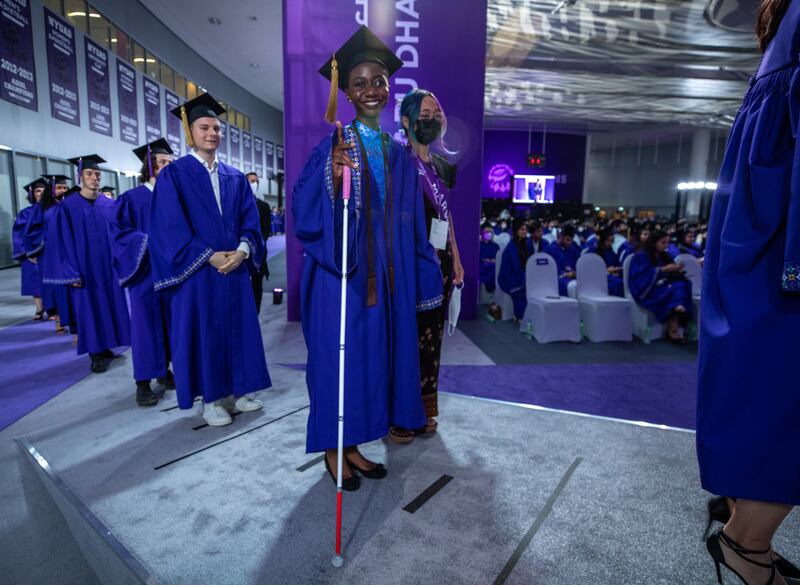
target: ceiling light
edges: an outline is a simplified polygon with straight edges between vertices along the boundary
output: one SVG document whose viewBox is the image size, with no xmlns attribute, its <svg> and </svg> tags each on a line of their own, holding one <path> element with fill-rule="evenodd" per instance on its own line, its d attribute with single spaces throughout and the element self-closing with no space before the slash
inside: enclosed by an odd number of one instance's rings
<svg viewBox="0 0 800 585">
<path fill-rule="evenodd" d="M 705 185 L 705 189 L 712 190 L 716 190 L 717 188 L 717 184 L 714 182 L 706 182 Z"/>
<path fill-rule="evenodd" d="M 148 63 L 156 63 L 156 60 L 152 58 L 147 58 L 146 61 Z"/>
<path fill-rule="evenodd" d="M 86 16 L 86 12 L 82 11 L 74 11 L 67 13 L 68 18 L 69 17 L 84 17 Z"/>
<path fill-rule="evenodd" d="M 680 190 L 684 190 L 688 189 L 688 185 L 686 182 L 682 182 L 677 185 L 677 189 Z"/>
<path fill-rule="evenodd" d="M 101 15 L 98 13 L 91 13 L 88 15 L 92 18 L 101 18 Z"/>
<path fill-rule="evenodd" d="M 142 57 L 138 57 L 133 59 L 134 63 L 141 63 L 145 62 L 145 59 Z"/>
<path fill-rule="evenodd" d="M 697 186 L 696 182 L 692 182 L 694 181 L 690 182 L 689 182 L 687 186 L 688 189 L 692 190 L 697 188 Z"/>
<path fill-rule="evenodd" d="M 223 23 L 222 22 L 219 18 L 215 17 L 209 17 L 208 20 L 209 23 L 213 25 L 220 25 Z"/>
</svg>

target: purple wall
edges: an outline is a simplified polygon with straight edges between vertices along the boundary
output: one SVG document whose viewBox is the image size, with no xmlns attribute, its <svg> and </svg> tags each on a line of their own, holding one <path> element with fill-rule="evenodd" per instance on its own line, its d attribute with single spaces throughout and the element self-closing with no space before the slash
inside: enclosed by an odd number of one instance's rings
<svg viewBox="0 0 800 585">
<path fill-rule="evenodd" d="M 556 176 L 556 185 L 555 200 L 582 202 L 586 149 L 586 136 L 548 133 L 545 142 L 546 165 L 542 168 L 531 168 L 527 166 L 529 134 L 527 130 L 516 131 L 510 130 L 487 130 L 484 135 L 482 198 L 510 198 L 510 174 L 547 174 Z M 535 131 L 530 136 L 530 152 L 543 153 L 543 133 Z"/>
<path fill-rule="evenodd" d="M 321 0 L 283 0 L 284 48 L 286 207 L 290 211 L 292 187 L 310 152 L 333 128 L 323 120 L 330 85 L 316 72 L 334 51 L 355 32 L 360 24 L 366 24 L 394 50 L 406 65 L 391 79 L 391 92 L 398 105 L 405 93 L 417 86 L 433 91 L 441 101 L 447 114 L 449 126 L 447 140 L 450 148 L 458 151 L 458 184 L 452 194 L 450 207 L 466 276 L 461 315 L 467 320 L 476 316 L 478 289 L 478 250 L 477 226 L 479 221 L 483 123 L 483 102 L 486 42 L 487 0 L 461 0 L 456 11 L 450 2 L 396 2 L 389 0 L 357 0 L 353 3 Z M 292 232 L 291 213 L 287 213 L 288 316 L 290 320 L 299 320 L 299 283 L 302 266 L 302 249 Z M 399 112 L 390 106 L 386 108 L 382 122 L 384 131 L 392 133 L 399 128 Z M 345 122 L 352 120 L 353 112 L 340 93 L 339 119 Z"/>
</svg>

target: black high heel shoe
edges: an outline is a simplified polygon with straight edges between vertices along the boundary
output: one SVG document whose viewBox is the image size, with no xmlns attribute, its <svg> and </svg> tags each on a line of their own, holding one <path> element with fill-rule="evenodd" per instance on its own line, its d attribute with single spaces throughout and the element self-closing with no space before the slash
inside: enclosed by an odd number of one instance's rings
<svg viewBox="0 0 800 585">
<path fill-rule="evenodd" d="M 371 479 L 382 479 L 387 476 L 388 472 L 384 465 L 379 463 L 375 465 L 375 467 L 371 469 L 367 469 L 359 467 L 353 462 L 350 459 L 346 458 L 348 465 L 365 477 Z"/>
<path fill-rule="evenodd" d="M 345 491 L 357 491 L 360 487 L 360 479 L 355 473 L 349 478 L 342 480 L 342 489 Z M 337 484 L 337 480 L 330 466 L 326 455 L 324 458 L 326 470 L 335 484 Z"/>
<path fill-rule="evenodd" d="M 734 569 L 725 561 L 722 546 L 723 543 L 733 552 L 742 559 L 750 564 L 771 570 L 770 578 L 765 585 L 773 585 L 777 571 L 774 562 L 766 563 L 759 562 L 746 557 L 745 555 L 762 554 L 770 553 L 770 549 L 762 551 L 757 551 L 746 549 L 719 530 L 706 540 L 707 548 L 711 556 L 714 561 L 717 575 L 718 583 L 723 584 L 721 566 L 724 566 L 736 575 L 745 585 L 749 585 L 747 581 Z"/>
</svg>

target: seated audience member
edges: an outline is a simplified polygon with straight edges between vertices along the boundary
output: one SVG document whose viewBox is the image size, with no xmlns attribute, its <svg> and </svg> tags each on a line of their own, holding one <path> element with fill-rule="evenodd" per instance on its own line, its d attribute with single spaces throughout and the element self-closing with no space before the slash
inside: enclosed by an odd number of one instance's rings
<svg viewBox="0 0 800 585">
<path fill-rule="evenodd" d="M 559 287 L 559 294 L 562 296 L 568 296 L 568 291 L 570 287 L 570 283 L 574 282 L 576 277 L 575 268 L 581 253 L 580 247 L 573 241 L 575 233 L 574 227 L 570 225 L 565 225 L 562 229 L 558 239 L 545 248 L 544 252 L 550 255 L 555 261 L 558 267 Z"/>
<path fill-rule="evenodd" d="M 623 279 L 621 275 L 622 270 L 622 266 L 612 248 L 613 245 L 614 235 L 610 228 L 603 228 L 599 233 L 594 241 L 595 245 L 591 246 L 587 249 L 586 253 L 596 253 L 604 260 L 607 267 L 608 275 L 608 290 L 610 295 L 614 296 L 623 297 L 624 293 Z"/>
<path fill-rule="evenodd" d="M 650 236 L 642 251 L 635 254 L 631 262 L 629 273 L 629 288 L 633 297 L 638 304 L 654 314 L 657 320 L 667 324 L 667 336 L 671 341 L 681 344 L 686 343 L 680 328 L 691 320 L 692 302 L 692 293 L 691 284 L 683 275 L 683 265 L 674 263 L 667 253 L 670 238 L 665 232 L 656 230 Z"/>
<path fill-rule="evenodd" d="M 496 290 L 496 256 L 500 249 L 497 243 L 493 242 L 493 231 L 490 225 L 484 225 L 481 235 L 480 248 L 480 281 L 484 286 L 487 292 L 492 293 Z"/>
<path fill-rule="evenodd" d="M 703 250 L 696 244 L 697 235 L 694 229 L 685 229 L 685 230 L 677 233 L 676 242 L 670 245 L 669 253 L 674 258 L 681 254 L 688 254 L 695 257 L 699 260 L 703 258 L 704 254 Z"/>
<path fill-rule="evenodd" d="M 527 227 L 523 220 L 514 220 L 514 236 L 503 252 L 500 270 L 498 277 L 498 283 L 502 291 L 511 296 L 513 301 L 515 318 L 521 320 L 527 307 L 526 288 L 526 268 L 527 260 L 534 254 L 531 240 L 527 236 Z"/>
<path fill-rule="evenodd" d="M 629 224 L 623 220 L 615 220 L 612 224 L 614 235 L 613 251 L 617 254 L 620 264 L 624 263 L 627 256 L 634 253 L 634 248 L 629 241 L 630 231 Z"/>
</svg>

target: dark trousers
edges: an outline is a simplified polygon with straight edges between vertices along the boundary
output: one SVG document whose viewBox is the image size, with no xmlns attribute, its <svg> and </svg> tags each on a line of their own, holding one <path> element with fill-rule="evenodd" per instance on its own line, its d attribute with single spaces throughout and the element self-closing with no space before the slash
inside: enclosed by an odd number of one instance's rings
<svg viewBox="0 0 800 585">
<path fill-rule="evenodd" d="M 269 277 L 269 272 L 265 262 L 261 267 L 258 272 L 251 275 L 252 286 L 255 298 L 255 302 L 258 315 L 261 308 L 263 292 L 263 281 Z"/>
</svg>

